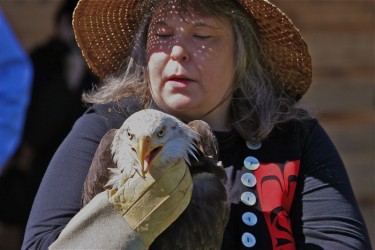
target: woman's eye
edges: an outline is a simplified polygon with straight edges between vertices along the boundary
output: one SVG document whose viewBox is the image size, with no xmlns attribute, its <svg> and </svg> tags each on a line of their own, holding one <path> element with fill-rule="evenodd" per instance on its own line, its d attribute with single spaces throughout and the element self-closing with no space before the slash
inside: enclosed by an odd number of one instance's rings
<svg viewBox="0 0 375 250">
<path fill-rule="evenodd" d="M 201 40 L 206 39 L 207 39 L 211 37 L 210 35 L 196 34 L 195 33 L 194 37 L 199 39 L 203 39 Z"/>
<path fill-rule="evenodd" d="M 160 33 L 156 34 L 157 37 L 162 38 L 167 38 L 172 36 L 172 34 L 164 33 Z"/>
<path fill-rule="evenodd" d="M 165 128 L 163 127 L 162 129 L 157 132 L 157 135 L 159 138 L 164 136 L 165 134 Z"/>
<path fill-rule="evenodd" d="M 167 38 L 172 36 L 173 35 L 173 31 L 169 29 L 163 28 L 159 29 L 158 28 L 155 32 L 155 36 L 161 38 Z"/>
</svg>

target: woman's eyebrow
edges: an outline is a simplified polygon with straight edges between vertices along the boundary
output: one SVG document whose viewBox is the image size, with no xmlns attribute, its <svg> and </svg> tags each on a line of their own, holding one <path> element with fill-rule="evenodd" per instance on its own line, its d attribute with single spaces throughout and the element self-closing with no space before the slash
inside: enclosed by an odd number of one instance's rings
<svg viewBox="0 0 375 250">
<path fill-rule="evenodd" d="M 168 24 L 163 20 L 157 20 L 159 21 L 152 22 L 152 26 L 163 27 L 168 26 Z"/>
<path fill-rule="evenodd" d="M 207 23 L 203 22 L 197 22 L 199 23 L 194 23 L 194 27 L 205 27 L 215 29 L 221 29 L 221 27 L 220 26 Z"/>
<path fill-rule="evenodd" d="M 203 22 L 197 22 L 193 23 L 193 26 L 196 27 L 206 27 L 216 29 L 221 29 L 221 27 L 219 25 L 207 23 L 208 22 L 201 21 Z M 152 25 L 159 27 L 166 27 L 170 25 L 164 20 L 157 20 L 152 23 Z M 189 21 L 184 21 L 187 22 Z"/>
</svg>

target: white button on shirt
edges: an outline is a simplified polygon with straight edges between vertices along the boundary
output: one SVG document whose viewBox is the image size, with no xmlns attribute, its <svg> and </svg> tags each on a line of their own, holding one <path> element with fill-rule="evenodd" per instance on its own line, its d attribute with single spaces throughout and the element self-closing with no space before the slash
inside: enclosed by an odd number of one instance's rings
<svg viewBox="0 0 375 250">
<path fill-rule="evenodd" d="M 242 242 L 244 246 L 249 248 L 254 246 L 256 244 L 256 240 L 254 236 L 250 233 L 246 232 L 242 235 Z"/>
<path fill-rule="evenodd" d="M 245 173 L 241 176 L 241 180 L 242 184 L 248 187 L 254 187 L 256 184 L 256 176 L 255 178 L 254 174 L 250 173 Z"/>
<path fill-rule="evenodd" d="M 254 226 L 257 222 L 257 218 L 255 214 L 251 212 L 246 212 L 242 215 L 242 219 L 245 224 L 249 226 Z"/>
<path fill-rule="evenodd" d="M 255 157 L 249 156 L 245 158 L 244 162 L 244 166 L 249 170 L 254 170 L 258 169 L 260 165 L 259 161 Z"/>
<path fill-rule="evenodd" d="M 262 144 L 260 143 L 251 143 L 247 141 L 246 142 L 246 146 L 251 150 L 257 150 L 261 148 Z"/>
<path fill-rule="evenodd" d="M 241 197 L 241 201 L 245 204 L 249 206 L 253 206 L 256 202 L 256 196 L 251 192 L 247 192 L 249 191 L 242 193 L 240 199 Z"/>
</svg>

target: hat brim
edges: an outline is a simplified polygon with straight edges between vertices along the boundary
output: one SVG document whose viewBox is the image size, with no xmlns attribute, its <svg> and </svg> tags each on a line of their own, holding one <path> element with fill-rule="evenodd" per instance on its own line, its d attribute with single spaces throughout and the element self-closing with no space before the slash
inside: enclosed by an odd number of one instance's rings
<svg viewBox="0 0 375 250">
<path fill-rule="evenodd" d="M 135 34 L 144 15 L 141 11 L 145 11 L 144 1 L 134 0 L 80 0 L 74 12 L 73 19 L 73 26 L 77 42 L 82 51 L 83 55 L 94 74 L 102 78 L 116 72 L 124 61 L 129 55 Z M 271 3 L 265 0 L 236 0 L 256 23 L 262 49 L 270 72 L 280 81 L 281 87 L 296 99 L 300 99 L 307 91 L 312 81 L 312 72 L 311 59 L 306 44 L 299 31 L 292 22 L 281 10 Z"/>
</svg>

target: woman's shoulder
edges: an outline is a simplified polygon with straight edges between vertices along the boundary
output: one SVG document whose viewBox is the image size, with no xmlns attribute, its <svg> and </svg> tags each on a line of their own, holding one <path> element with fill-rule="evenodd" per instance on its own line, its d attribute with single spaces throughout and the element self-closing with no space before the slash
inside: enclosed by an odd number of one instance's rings
<svg viewBox="0 0 375 250">
<path fill-rule="evenodd" d="M 273 144 L 277 144 L 283 147 L 286 145 L 293 145 L 298 148 L 302 149 L 308 143 L 312 140 L 315 140 L 324 134 L 325 132 L 323 128 L 317 118 L 313 116 L 307 114 L 298 119 L 293 119 L 275 126 L 271 133 L 265 141 Z"/>
<path fill-rule="evenodd" d="M 301 109 L 300 111 L 299 109 L 300 114 L 295 118 L 279 124 L 275 126 L 272 132 L 271 133 L 272 136 L 281 135 L 289 136 L 294 135 L 305 136 L 307 135 L 313 130 L 317 127 L 321 127 L 320 126 L 319 122 L 316 117 L 313 116 L 306 111 Z"/>
<path fill-rule="evenodd" d="M 88 108 L 83 117 L 93 117 L 97 118 L 101 120 L 107 124 L 109 128 L 119 128 L 124 121 L 128 117 L 135 112 L 141 110 L 142 106 L 136 99 L 132 98 L 128 98 L 117 101 L 108 103 L 100 104 L 94 104 L 89 107 Z"/>
<path fill-rule="evenodd" d="M 302 119 L 294 119 L 277 125 L 266 139 L 262 143 L 262 151 L 265 158 L 259 158 L 266 162 L 282 162 L 294 160 L 301 159 L 303 153 L 308 146 L 314 141 L 318 138 L 317 136 L 316 129 L 320 130 L 320 126 L 318 120 L 312 117 L 305 117 Z"/>
</svg>

